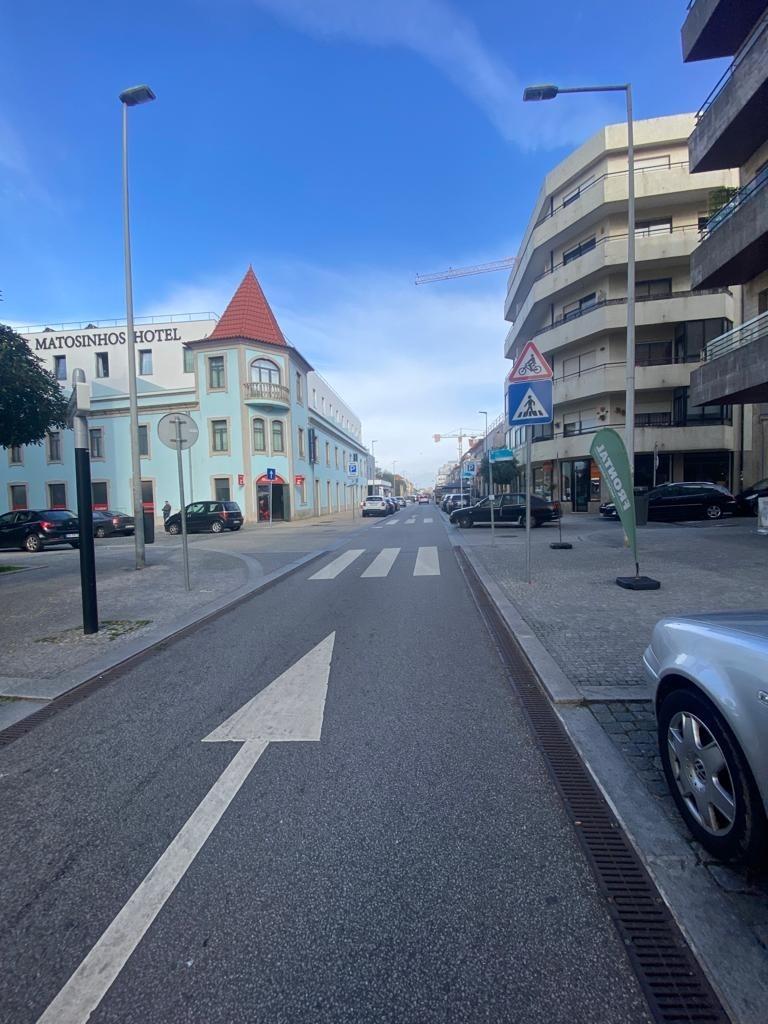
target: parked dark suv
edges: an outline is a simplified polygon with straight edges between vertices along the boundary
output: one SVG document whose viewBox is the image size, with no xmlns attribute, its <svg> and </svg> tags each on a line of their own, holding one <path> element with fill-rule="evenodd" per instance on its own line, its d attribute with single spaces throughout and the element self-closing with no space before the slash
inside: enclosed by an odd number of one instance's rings
<svg viewBox="0 0 768 1024">
<path fill-rule="evenodd" d="M 185 509 L 187 528 L 188 532 L 205 532 L 220 533 L 226 529 L 236 531 L 240 529 L 243 523 L 243 517 L 239 505 L 233 501 L 203 501 L 190 503 Z M 165 531 L 174 536 L 181 533 L 181 520 L 180 513 L 178 512 L 168 517 L 165 523 Z"/>
<path fill-rule="evenodd" d="M 668 483 L 652 489 L 648 494 L 648 519 L 653 521 L 668 520 L 688 520 L 699 518 L 718 520 L 725 514 L 733 514 L 736 510 L 736 501 L 732 494 L 723 486 L 709 482 L 694 482 Z M 605 502 L 599 506 L 600 514 L 607 518 L 619 518 L 613 502 Z"/>
<path fill-rule="evenodd" d="M 79 525 L 77 517 L 71 511 L 64 509 L 46 510 L 22 510 L 6 513 L 0 517 L 0 548 L 20 548 L 32 552 L 42 551 L 47 545 L 68 544 L 74 548 L 79 547 Z"/>
</svg>

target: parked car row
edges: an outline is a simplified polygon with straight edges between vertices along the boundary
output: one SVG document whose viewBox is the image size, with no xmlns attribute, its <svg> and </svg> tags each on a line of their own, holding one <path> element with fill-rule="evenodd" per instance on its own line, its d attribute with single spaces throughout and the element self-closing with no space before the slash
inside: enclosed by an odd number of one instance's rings
<svg viewBox="0 0 768 1024">
<path fill-rule="evenodd" d="M 441 508 L 445 513 L 449 514 L 456 509 L 465 507 L 469 507 L 474 504 L 469 491 L 462 493 L 450 493 L 443 496 L 440 504 Z"/>
<path fill-rule="evenodd" d="M 394 513 L 405 507 L 407 503 L 405 497 L 393 497 L 382 495 L 369 495 L 361 502 L 361 512 L 363 517 L 374 516 L 386 516 Z"/>
<path fill-rule="evenodd" d="M 54 509 L 32 510 L 27 509 L 8 512 L 0 517 L 0 548 L 19 548 L 32 552 L 38 552 L 50 545 L 68 544 L 74 548 L 79 547 L 79 520 L 75 513 L 67 509 Z M 93 535 L 98 538 L 119 534 L 129 535 L 134 532 L 134 518 L 121 512 L 93 510 Z"/>
<path fill-rule="evenodd" d="M 732 494 L 723 486 L 708 482 L 666 483 L 652 489 L 648 494 L 648 519 L 652 521 L 667 520 L 687 520 L 695 518 L 720 519 L 725 514 L 733 514 L 736 510 L 736 501 Z M 605 502 L 599 507 L 600 514 L 607 518 L 618 518 L 617 510 L 612 502 Z"/>
</svg>

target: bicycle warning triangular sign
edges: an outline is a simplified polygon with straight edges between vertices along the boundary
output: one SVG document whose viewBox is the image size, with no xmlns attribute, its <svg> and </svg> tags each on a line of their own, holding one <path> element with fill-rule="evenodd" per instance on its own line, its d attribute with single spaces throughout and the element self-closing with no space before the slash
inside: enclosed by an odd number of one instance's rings
<svg viewBox="0 0 768 1024">
<path fill-rule="evenodd" d="M 518 358 L 516 359 L 508 379 L 510 383 L 535 380 L 547 380 L 552 379 L 553 375 L 552 369 L 533 341 L 528 341 L 523 348 Z"/>
</svg>

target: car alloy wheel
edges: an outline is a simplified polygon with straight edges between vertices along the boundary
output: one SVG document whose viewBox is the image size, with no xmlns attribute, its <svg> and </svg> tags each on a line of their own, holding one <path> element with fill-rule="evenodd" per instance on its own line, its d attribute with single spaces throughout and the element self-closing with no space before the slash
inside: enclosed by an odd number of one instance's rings
<svg viewBox="0 0 768 1024">
<path fill-rule="evenodd" d="M 103 539 L 106 535 L 106 530 L 102 527 L 98 527 L 95 532 L 96 538 Z"/>
<path fill-rule="evenodd" d="M 751 864 L 761 862 L 768 847 L 768 825 L 760 797 L 746 759 L 722 716 L 704 696 L 689 690 L 675 690 L 662 701 L 658 716 L 659 750 L 666 779 L 678 809 L 695 838 L 712 854 L 722 860 Z"/>
<path fill-rule="evenodd" d="M 223 525 L 220 520 L 214 520 L 212 523 L 210 528 L 212 533 L 217 534 L 221 533 L 223 530 Z"/>
<path fill-rule="evenodd" d="M 721 506 L 716 504 L 711 504 L 706 507 L 705 511 L 706 517 L 710 520 L 717 520 L 722 517 L 723 512 Z"/>
<path fill-rule="evenodd" d="M 24 547 L 28 552 L 35 553 L 43 550 L 43 544 L 41 538 L 36 533 L 29 533 L 24 541 Z"/>
<path fill-rule="evenodd" d="M 471 518 L 467 516 L 462 516 L 458 518 L 458 525 L 462 528 L 466 529 L 468 528 L 472 528 L 473 522 Z"/>
<path fill-rule="evenodd" d="M 177 535 L 181 532 L 181 528 L 179 524 L 173 523 L 168 526 L 167 532 L 171 535 Z"/>
</svg>

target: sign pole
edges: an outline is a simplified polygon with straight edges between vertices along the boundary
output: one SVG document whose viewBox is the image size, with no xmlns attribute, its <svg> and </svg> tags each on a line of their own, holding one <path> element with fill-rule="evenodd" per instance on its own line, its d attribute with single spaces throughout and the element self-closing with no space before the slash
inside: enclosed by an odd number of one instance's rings
<svg viewBox="0 0 768 1024">
<path fill-rule="evenodd" d="M 76 369 L 73 373 L 73 397 L 70 401 L 74 434 L 77 504 L 79 531 L 79 552 L 83 629 L 84 635 L 91 635 L 99 631 L 92 508 L 92 494 L 87 412 L 78 405 L 79 393 L 87 389 L 84 371 Z"/>
<path fill-rule="evenodd" d="M 269 486 L 269 523 L 271 527 L 273 524 L 273 484 L 270 479 Z"/>
<path fill-rule="evenodd" d="M 183 472 L 182 449 L 183 438 L 182 433 L 182 420 L 177 416 L 174 420 L 176 428 L 176 444 L 180 502 L 180 512 L 183 558 L 185 585 L 187 591 L 191 590 L 188 549 L 188 541 L 185 502 Z"/>
<path fill-rule="evenodd" d="M 531 584 L 531 467 L 531 436 L 532 430 L 531 426 L 526 426 L 526 490 L 525 513 L 526 545 L 526 578 L 528 583 Z"/>
</svg>

